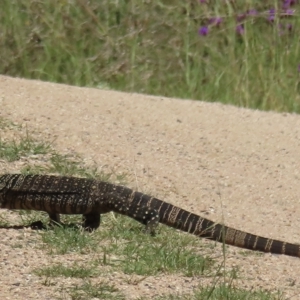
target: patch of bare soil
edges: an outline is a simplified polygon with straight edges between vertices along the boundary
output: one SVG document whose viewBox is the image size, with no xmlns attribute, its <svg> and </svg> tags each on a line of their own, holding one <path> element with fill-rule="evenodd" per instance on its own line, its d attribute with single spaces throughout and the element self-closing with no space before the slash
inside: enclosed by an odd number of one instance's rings
<svg viewBox="0 0 300 300">
<path fill-rule="evenodd" d="M 150 192 L 160 198 L 193 212 L 248 232 L 297 244 L 300 239 L 300 180 L 300 115 L 256 111 L 217 104 L 150 96 L 87 88 L 82 88 L 0 76 L 0 116 L 22 126 L 44 140 L 51 140 L 58 151 L 65 153 L 80 153 L 86 162 L 96 163 L 102 170 L 126 172 L 132 188 L 145 192 Z M 51 299 L 57 295 L 60 285 L 68 286 L 77 280 L 59 279 L 56 285 L 43 285 L 43 279 L 31 273 L 38 266 L 49 265 L 60 258 L 46 254 L 35 247 L 39 237 L 30 230 L 17 231 L 1 229 L 0 266 L 0 299 Z M 227 268 L 234 266 L 239 269 L 239 279 L 234 282 L 236 286 L 249 288 L 280 289 L 288 299 L 300 299 L 300 259 L 278 255 L 248 253 L 242 256 L 240 248 L 228 247 Z M 104 277 L 112 282 L 131 299 L 141 295 L 152 296 L 177 292 L 191 292 L 199 284 L 206 284 L 207 278 L 187 278 L 177 275 L 149 277 L 136 284 L 131 284 L 126 275 L 117 273 Z M 1 162 L 1 173 L 12 171 L 5 162 Z M 62 256 L 61 260 L 72 260 L 76 258 Z M 222 256 L 220 248 L 216 247 L 216 255 Z M 89 258 L 76 256 L 81 262 Z"/>
</svg>

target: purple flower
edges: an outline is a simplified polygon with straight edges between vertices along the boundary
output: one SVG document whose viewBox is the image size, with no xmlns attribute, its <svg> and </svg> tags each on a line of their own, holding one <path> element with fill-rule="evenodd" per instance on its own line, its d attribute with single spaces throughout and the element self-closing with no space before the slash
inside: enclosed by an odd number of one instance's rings
<svg viewBox="0 0 300 300">
<path fill-rule="evenodd" d="M 206 3 L 206 0 L 199 0 L 200 3 Z"/>
<path fill-rule="evenodd" d="M 284 13 L 286 16 L 290 16 L 294 14 L 294 10 L 292 9 L 285 9 L 285 12 Z"/>
<path fill-rule="evenodd" d="M 238 22 L 239 22 L 243 21 L 246 17 L 247 16 L 244 12 L 244 14 L 239 14 L 236 18 Z"/>
<path fill-rule="evenodd" d="M 258 14 L 258 13 L 255 9 L 251 9 L 247 11 L 247 15 L 252 16 L 254 16 Z"/>
<path fill-rule="evenodd" d="M 198 35 L 205 36 L 207 35 L 209 31 L 207 26 L 204 26 L 200 28 L 198 32 L 200 34 Z"/>
<path fill-rule="evenodd" d="M 244 33 L 244 25 L 242 24 L 238 24 L 236 27 L 236 32 L 241 35 Z"/>
<path fill-rule="evenodd" d="M 269 10 L 269 15 L 268 20 L 271 22 L 273 22 L 275 19 L 276 10 L 273 8 Z"/>
<path fill-rule="evenodd" d="M 290 32 L 292 32 L 293 27 L 292 24 L 287 24 L 287 30 Z"/>
<path fill-rule="evenodd" d="M 219 26 L 222 22 L 223 21 L 221 17 L 214 17 L 210 19 L 209 18 L 209 23 L 213 25 Z"/>
<path fill-rule="evenodd" d="M 286 34 L 288 30 L 289 33 L 291 33 L 293 29 L 293 25 L 291 24 L 286 24 L 286 26 L 285 26 L 282 24 L 278 24 L 278 28 L 279 32 L 278 30 L 280 36 Z"/>
<path fill-rule="evenodd" d="M 286 9 L 290 7 L 290 0 L 284 0 L 282 6 L 283 9 Z"/>
<path fill-rule="evenodd" d="M 296 5 L 296 0 L 284 0 L 282 6 L 283 9 L 287 9 L 294 5 L 295 3 Z"/>
</svg>

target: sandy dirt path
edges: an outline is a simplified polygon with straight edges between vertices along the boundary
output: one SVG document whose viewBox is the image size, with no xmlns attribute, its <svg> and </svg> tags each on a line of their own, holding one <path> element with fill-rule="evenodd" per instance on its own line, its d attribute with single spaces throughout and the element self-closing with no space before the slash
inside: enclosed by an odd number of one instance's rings
<svg viewBox="0 0 300 300">
<path fill-rule="evenodd" d="M 160 198 L 216 221 L 224 221 L 227 225 L 256 234 L 299 244 L 300 238 L 300 115 L 256 111 L 217 104 L 125 93 L 88 88 L 82 88 L 0 76 L 0 116 L 27 127 L 29 131 L 39 132 L 48 140 L 54 140 L 54 147 L 64 153 L 80 153 L 87 162 L 93 162 L 104 170 L 114 169 L 121 172 L 127 172 L 131 187 L 144 192 L 150 192 Z M 228 256 L 228 263 L 239 268 L 243 278 L 239 280 L 240 286 L 273 289 L 278 288 L 290 299 L 300 299 L 300 259 L 277 255 L 265 254 L 261 256 L 253 255 L 242 256 L 237 248 L 231 247 Z M 1 270 L 0 286 L 7 299 L 22 299 L 22 289 L 18 286 L 19 294 Z M 13 240 L 15 234 L 1 229 L 0 234 L 6 241 Z M 143 286 L 131 287 L 133 295 L 139 295 L 140 291 L 149 288 L 143 281 Z M 0 261 L 3 268 L 8 264 L 9 257 L 3 262 L 4 248 L 0 252 Z M 27 272 L 21 268 L 12 270 L 14 277 Z M 151 278 L 151 282 L 157 289 L 161 288 L 161 281 Z M 10 258 L 17 257 L 21 250 L 17 248 Z M 183 288 L 191 282 L 182 280 L 180 284 Z M 170 276 L 171 282 L 179 282 L 178 278 Z M 1 173 L 7 172 L 4 168 Z"/>
</svg>

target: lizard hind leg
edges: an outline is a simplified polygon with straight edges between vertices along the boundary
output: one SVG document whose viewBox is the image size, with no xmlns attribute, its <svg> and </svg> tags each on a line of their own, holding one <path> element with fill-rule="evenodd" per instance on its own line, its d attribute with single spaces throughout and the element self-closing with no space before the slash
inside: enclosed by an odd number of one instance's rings
<svg viewBox="0 0 300 300">
<path fill-rule="evenodd" d="M 87 231 L 91 232 L 98 228 L 100 225 L 100 214 L 98 213 L 88 213 L 83 215 L 83 228 Z"/>
<path fill-rule="evenodd" d="M 142 223 L 146 225 L 144 232 L 146 233 L 150 233 L 151 235 L 155 235 L 155 230 L 157 227 L 159 223 L 159 216 L 157 210 L 153 209 L 149 209 L 149 207 L 142 207 L 138 209 L 138 213 L 141 214 L 142 218 Z"/>
<path fill-rule="evenodd" d="M 134 208 L 128 208 L 128 206 L 125 206 L 124 208 L 119 211 L 115 210 L 115 211 L 128 216 L 141 223 L 145 225 L 145 229 L 143 231 L 148 234 L 155 235 L 155 230 L 157 227 L 159 223 L 159 216 L 157 210 L 150 208 L 147 206 L 139 206 Z"/>
<path fill-rule="evenodd" d="M 110 196 L 109 201 L 109 209 L 117 213 L 128 216 L 141 223 L 146 225 L 145 232 L 153 235 L 155 234 L 155 230 L 159 222 L 159 215 L 157 210 L 152 208 L 145 205 L 133 205 L 124 200 L 122 197 L 114 193 Z"/>
</svg>

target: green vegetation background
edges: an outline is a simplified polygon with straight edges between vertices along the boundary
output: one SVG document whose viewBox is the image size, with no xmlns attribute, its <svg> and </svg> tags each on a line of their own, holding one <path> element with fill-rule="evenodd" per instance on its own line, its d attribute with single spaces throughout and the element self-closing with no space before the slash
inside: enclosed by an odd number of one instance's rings
<svg viewBox="0 0 300 300">
<path fill-rule="evenodd" d="M 281 9 L 282 1 L 275 0 L 259 1 L 249 0 L 245 1 L 153 0 L 101 0 L 61 0 L 57 1 L 19 0 L 2 0 L 0 12 L 0 45 L 1 49 L 0 62 L 0 73 L 8 75 L 83 86 L 89 86 L 173 97 L 222 102 L 259 109 L 296 112 L 300 112 L 299 81 L 299 4 L 293 5 L 291 13 L 287 14 Z M 209 24 L 208 35 L 200 35 L 198 29 Z M 252 8 L 259 12 L 251 16 L 240 17 Z M 221 25 L 210 21 L 214 17 L 222 17 Z M 243 26 L 242 34 L 235 31 L 238 24 Z M 276 11 L 274 18 L 270 20 L 270 8 Z"/>
</svg>

